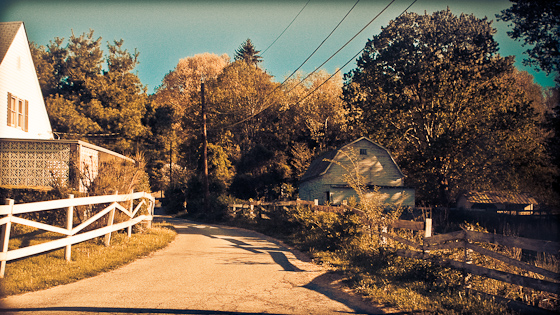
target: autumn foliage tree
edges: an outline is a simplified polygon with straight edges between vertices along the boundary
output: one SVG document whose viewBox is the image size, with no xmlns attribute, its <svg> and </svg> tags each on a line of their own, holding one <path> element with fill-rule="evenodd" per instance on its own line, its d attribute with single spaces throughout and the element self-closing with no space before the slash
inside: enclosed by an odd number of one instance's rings
<svg viewBox="0 0 560 315">
<path fill-rule="evenodd" d="M 427 15 L 407 13 L 390 22 L 380 33 L 367 42 L 364 52 L 357 62 L 357 68 L 347 74 L 344 96 L 351 114 L 362 127 L 364 133 L 390 150 L 408 176 L 408 184 L 417 187 L 420 202 L 448 205 L 460 190 L 477 189 L 521 189 L 536 183 L 535 173 L 521 175 L 517 167 L 527 163 L 547 164 L 546 155 L 535 155 L 530 152 L 542 152 L 542 142 L 534 133 L 537 123 L 534 111 L 523 90 L 517 88 L 513 75 L 513 58 L 498 55 L 498 46 L 493 37 L 496 31 L 488 20 L 465 14 L 457 16 L 446 10 Z"/>
<path fill-rule="evenodd" d="M 560 5 L 559 1 L 535 0 L 511 0 L 512 6 L 496 15 L 497 19 L 507 22 L 512 29 L 507 34 L 515 40 L 522 41 L 524 46 L 528 46 L 525 52 L 529 57 L 523 61 L 525 65 L 529 65 L 538 71 L 543 70 L 546 74 L 554 76 L 556 86 L 548 91 L 547 105 L 551 111 L 548 116 L 547 124 L 553 132 L 553 136 L 549 139 L 547 149 L 553 157 L 555 166 L 560 164 L 560 146 L 558 139 L 560 132 L 560 103 L 557 96 L 560 91 Z M 554 185 L 557 196 L 560 195 L 560 173 L 557 172 Z M 558 196 L 555 203 L 558 204 Z"/>
<path fill-rule="evenodd" d="M 155 145 L 163 146 L 172 150 L 160 151 L 159 158 L 169 160 L 168 154 L 172 155 L 170 160 L 177 161 L 177 154 L 180 145 L 196 146 L 199 142 L 200 118 L 200 92 L 202 79 L 207 82 L 214 80 L 230 62 L 229 58 L 226 54 L 219 56 L 215 54 L 204 53 L 181 59 L 174 69 L 165 76 L 161 85 L 153 96 L 153 115 L 162 115 L 163 121 L 153 116 L 152 126 L 160 126 L 154 136 L 159 139 Z M 196 166 L 196 162 L 189 158 L 190 166 Z"/>
</svg>

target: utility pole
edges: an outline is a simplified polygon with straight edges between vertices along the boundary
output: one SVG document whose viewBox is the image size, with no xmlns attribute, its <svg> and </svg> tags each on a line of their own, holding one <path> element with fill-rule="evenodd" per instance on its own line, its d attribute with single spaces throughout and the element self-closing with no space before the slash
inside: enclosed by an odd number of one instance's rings
<svg viewBox="0 0 560 315">
<path fill-rule="evenodd" d="M 173 145 L 173 139 L 174 138 L 170 137 L 170 141 L 169 158 L 169 188 L 173 187 L 172 170 L 172 163 Z"/>
<path fill-rule="evenodd" d="M 205 97 L 205 93 L 204 76 L 202 76 L 201 81 L 201 98 L 202 114 L 203 136 L 203 157 L 204 177 L 203 181 L 204 187 L 204 209 L 207 214 L 209 210 L 209 191 L 208 168 L 208 164 L 207 145 L 208 147 L 207 138 L 207 133 L 206 114 Z"/>
</svg>

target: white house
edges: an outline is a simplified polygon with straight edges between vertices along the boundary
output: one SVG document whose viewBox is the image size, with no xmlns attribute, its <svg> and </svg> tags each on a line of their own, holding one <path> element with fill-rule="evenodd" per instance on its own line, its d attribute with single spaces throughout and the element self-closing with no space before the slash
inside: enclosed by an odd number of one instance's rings
<svg viewBox="0 0 560 315">
<path fill-rule="evenodd" d="M 0 138 L 25 139 L 53 139 L 53 134 L 44 102 L 30 50 L 26 32 L 23 22 L 6 22 L 0 24 Z"/>
<path fill-rule="evenodd" d="M 84 177 L 90 180 L 96 177 L 100 163 L 116 158 L 133 162 L 135 161 L 117 153 L 79 140 L 54 140 L 52 130 L 29 47 L 27 36 L 23 22 L 1 22 L 0 27 L 0 186 L 15 187 L 41 187 L 50 186 L 53 179 L 68 181 L 83 191 L 85 182 L 76 180 L 76 176 Z"/>
<path fill-rule="evenodd" d="M 383 202 L 387 204 L 401 204 L 405 206 L 415 206 L 415 189 L 404 186 L 403 180 L 405 176 L 397 165 L 392 157 L 386 149 L 367 138 L 363 137 L 336 150 L 325 153 L 312 162 L 300 181 L 299 188 L 299 197 L 304 200 L 312 201 L 316 199 L 321 203 L 339 204 L 357 194 L 344 179 L 345 174 L 356 169 L 364 180 L 364 184 L 371 188 L 377 187 L 383 196 Z"/>
</svg>

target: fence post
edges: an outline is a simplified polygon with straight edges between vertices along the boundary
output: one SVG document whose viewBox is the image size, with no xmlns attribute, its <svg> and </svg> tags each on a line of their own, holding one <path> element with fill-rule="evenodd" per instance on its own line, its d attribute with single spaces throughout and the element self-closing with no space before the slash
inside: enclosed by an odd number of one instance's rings
<svg viewBox="0 0 560 315">
<path fill-rule="evenodd" d="M 71 231 L 73 227 L 73 213 L 74 207 L 70 205 L 67 209 L 66 218 L 66 227 L 68 231 Z M 67 261 L 71 261 L 71 244 L 67 245 L 66 244 L 65 253 L 65 258 Z M 74 195 L 73 194 L 69 194 L 68 199 L 73 199 Z M 71 237 L 71 235 L 68 235 L 67 238 Z"/>
<path fill-rule="evenodd" d="M 464 237 L 464 256 L 463 260 L 465 264 L 472 264 L 472 250 L 468 248 L 468 243 L 470 243 L 467 232 L 465 230 Z M 467 291 L 471 288 L 470 280 L 472 276 L 472 274 L 467 272 L 466 270 L 463 270 L 463 276 L 464 286 Z"/>
<path fill-rule="evenodd" d="M 425 249 L 426 246 L 425 241 L 426 238 L 430 238 L 432 235 L 432 218 L 426 218 L 425 221 L 425 230 L 423 242 L 423 246 L 422 246 L 424 258 L 426 258 L 426 254 L 429 254 L 430 251 Z"/>
<path fill-rule="evenodd" d="M 132 190 L 130 196 L 131 197 L 129 210 L 131 214 L 133 213 L 134 209 L 134 202 L 133 204 L 134 199 L 132 197 L 133 192 L 134 194 L 134 190 Z M 127 229 L 127 233 L 128 237 L 131 237 L 132 230 L 132 226 L 129 226 Z M 133 219 L 132 217 L 129 219 Z"/>
<path fill-rule="evenodd" d="M 112 209 L 109 214 L 107 226 L 112 226 L 114 220 L 115 210 L 116 209 Z M 111 232 L 105 235 L 104 243 L 106 247 L 110 245 L 111 236 Z M 116 195 L 118 195 L 118 191 L 116 191 Z"/>
<path fill-rule="evenodd" d="M 431 237 L 432 235 L 432 218 L 426 218 L 425 221 L 425 232 L 424 237 L 427 238 Z"/>
<path fill-rule="evenodd" d="M 382 234 L 380 240 L 381 245 L 384 247 L 388 246 L 387 245 L 387 238 L 386 236 Z M 381 233 L 388 233 L 388 227 L 386 226 L 382 226 L 381 229 Z"/>
<path fill-rule="evenodd" d="M 8 249 L 11 227 L 11 218 L 13 213 L 14 199 L 5 199 L 5 201 L 10 207 L 10 212 L 6 215 L 9 219 L 7 223 L 2 226 L 2 232 L 0 236 L 0 243 L 2 255 L 2 259 L 0 265 L 0 278 L 3 278 L 5 274 L 6 264 L 6 256 Z"/>
<path fill-rule="evenodd" d="M 150 216 L 150 220 L 148 220 L 147 224 L 147 228 L 150 229 L 152 228 L 153 216 L 154 216 L 155 206 L 155 201 L 151 203 L 150 202 L 151 206 L 148 206 L 148 212 Z"/>
</svg>

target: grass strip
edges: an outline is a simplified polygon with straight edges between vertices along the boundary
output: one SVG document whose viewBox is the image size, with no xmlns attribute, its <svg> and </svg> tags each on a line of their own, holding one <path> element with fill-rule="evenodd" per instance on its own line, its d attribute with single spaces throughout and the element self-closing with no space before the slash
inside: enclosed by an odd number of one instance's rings
<svg viewBox="0 0 560 315">
<path fill-rule="evenodd" d="M 69 283 L 96 275 L 119 267 L 167 246 L 175 238 L 176 233 L 172 225 L 165 223 L 154 223 L 152 228 L 139 233 L 134 233 L 130 238 L 123 232 L 113 233 L 110 246 L 104 246 L 102 237 L 83 242 L 72 246 L 72 256 L 69 262 L 64 259 L 64 248 L 47 253 L 14 261 L 8 262 L 4 279 L 0 279 L 0 296 L 5 296 L 40 290 L 63 284 Z"/>
</svg>

